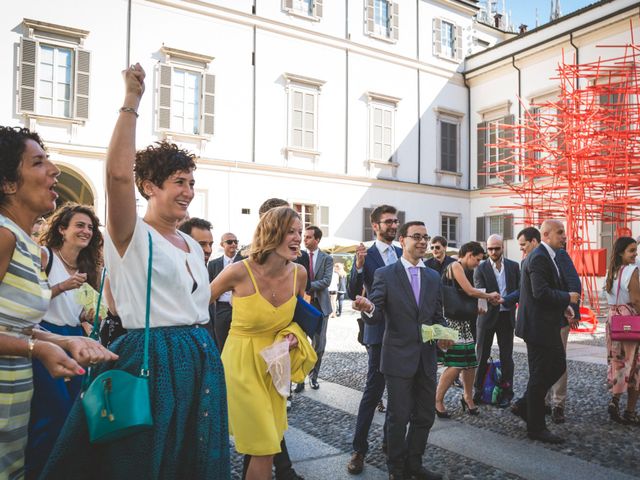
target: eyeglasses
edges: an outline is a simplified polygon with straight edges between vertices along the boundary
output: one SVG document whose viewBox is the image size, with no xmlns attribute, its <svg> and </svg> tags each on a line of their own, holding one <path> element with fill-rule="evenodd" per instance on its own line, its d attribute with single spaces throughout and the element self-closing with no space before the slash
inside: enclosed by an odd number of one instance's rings
<svg viewBox="0 0 640 480">
<path fill-rule="evenodd" d="M 432 250 L 440 250 L 442 247 L 439 245 L 431 245 L 430 248 Z"/>
<path fill-rule="evenodd" d="M 400 223 L 398 219 L 387 219 L 387 220 L 376 222 L 379 224 L 384 224 L 387 226 L 395 225 Z"/>
<path fill-rule="evenodd" d="M 487 251 L 499 251 L 503 248 L 501 247 L 489 247 L 488 246 Z"/>
<path fill-rule="evenodd" d="M 414 241 L 419 242 L 422 240 L 426 242 L 427 242 L 430 240 L 430 236 L 426 234 L 424 235 L 419 234 L 415 234 L 413 235 L 409 235 L 408 238 L 412 238 Z"/>
<path fill-rule="evenodd" d="M 236 239 L 228 239 L 223 242 L 227 244 L 227 245 L 236 244 L 236 245 L 238 244 L 238 240 Z"/>
</svg>

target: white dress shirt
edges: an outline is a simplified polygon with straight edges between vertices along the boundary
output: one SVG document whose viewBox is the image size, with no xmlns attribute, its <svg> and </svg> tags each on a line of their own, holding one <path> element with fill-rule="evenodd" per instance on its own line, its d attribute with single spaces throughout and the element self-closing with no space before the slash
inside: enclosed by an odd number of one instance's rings
<svg viewBox="0 0 640 480">
<path fill-rule="evenodd" d="M 231 303 L 232 293 L 231 291 L 227 291 L 220 295 L 220 296 L 217 301 L 220 302 L 224 302 Z M 234 259 L 226 256 L 224 253 L 222 257 L 223 261 L 223 270 L 227 268 L 232 264 L 233 264 Z"/>
<path fill-rule="evenodd" d="M 553 265 L 554 265 L 557 272 L 559 278 L 561 278 L 561 274 L 560 273 L 559 268 L 555 260 L 556 254 L 555 250 L 548 245 L 548 244 L 543 241 L 540 243 L 545 247 L 549 254 L 552 260 Z"/>
<path fill-rule="evenodd" d="M 504 298 L 507 294 L 506 277 L 504 259 L 504 257 L 501 261 L 501 269 L 499 270 L 495 262 L 490 258 L 489 259 L 492 266 L 493 270 L 498 286 L 500 295 Z M 508 311 L 508 309 L 502 305 L 500 307 L 500 311 Z"/>
</svg>

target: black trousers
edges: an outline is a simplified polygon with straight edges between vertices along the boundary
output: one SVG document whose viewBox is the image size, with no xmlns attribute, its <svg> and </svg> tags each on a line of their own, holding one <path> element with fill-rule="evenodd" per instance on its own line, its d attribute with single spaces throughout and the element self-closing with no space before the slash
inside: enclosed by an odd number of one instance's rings
<svg viewBox="0 0 640 480">
<path fill-rule="evenodd" d="M 275 455 L 274 454 L 273 464 L 275 468 L 275 473 L 276 479 L 285 478 L 292 473 L 292 463 L 290 459 L 284 437 L 283 438 L 280 445 L 281 447 L 281 452 Z M 243 459 L 243 470 L 242 479 L 244 480 L 248 469 L 251 457 L 250 455 L 245 455 Z"/>
<path fill-rule="evenodd" d="M 215 309 L 215 315 L 213 323 L 216 343 L 221 353 L 229 333 L 232 315 L 232 308 L 230 303 L 226 302 L 216 302 Z"/>
<path fill-rule="evenodd" d="M 566 354 L 558 332 L 558 344 L 553 346 L 544 346 L 527 343 L 527 350 L 529 370 L 529 379 L 526 391 L 519 403 L 520 407 L 526 408 L 527 416 L 527 431 L 531 433 L 538 433 L 546 428 L 545 417 L 545 397 L 548 391 L 563 374 L 566 369 Z"/>
<path fill-rule="evenodd" d="M 434 368 L 433 376 L 427 375 L 421 361 L 417 371 L 413 377 L 405 378 L 385 374 L 388 398 L 387 412 L 387 449 L 388 455 L 387 464 L 389 472 L 397 475 L 402 478 L 403 472 L 415 472 L 422 466 L 422 457 L 425 450 L 430 429 L 434 423 L 435 409 L 436 373 Z"/>
<path fill-rule="evenodd" d="M 511 322 L 509 311 L 503 311 L 499 313 L 497 321 L 490 327 L 484 322 L 477 322 L 477 338 L 476 351 L 478 362 L 474 384 L 476 392 L 480 393 L 487 369 L 487 361 L 491 354 L 491 350 L 494 335 L 497 336 L 502 373 L 502 378 L 503 384 L 513 385 L 514 366 L 513 357 L 513 349 L 514 329 Z"/>
</svg>

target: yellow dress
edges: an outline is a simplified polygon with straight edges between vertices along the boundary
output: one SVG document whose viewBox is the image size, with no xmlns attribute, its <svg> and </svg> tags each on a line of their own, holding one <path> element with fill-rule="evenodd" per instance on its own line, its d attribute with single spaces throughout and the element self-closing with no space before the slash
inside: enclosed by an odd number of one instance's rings
<svg viewBox="0 0 640 480">
<path fill-rule="evenodd" d="M 286 333 L 294 333 L 298 339 L 299 346 L 290 352 L 292 363 L 292 379 L 304 378 L 316 362 L 315 354 L 304 334 L 298 325 L 292 322 L 297 300 L 296 295 L 297 265 L 294 271 L 294 286 L 291 298 L 276 308 L 261 295 L 247 260 L 243 262 L 249 274 L 255 290 L 254 294 L 243 297 L 233 297 L 233 307 L 230 331 L 222 355 L 226 382 L 230 433 L 234 436 L 236 450 L 240 453 L 254 455 L 272 455 L 280 452 L 280 443 L 287 428 L 286 399 L 277 392 L 260 351 L 269 346 Z"/>
</svg>

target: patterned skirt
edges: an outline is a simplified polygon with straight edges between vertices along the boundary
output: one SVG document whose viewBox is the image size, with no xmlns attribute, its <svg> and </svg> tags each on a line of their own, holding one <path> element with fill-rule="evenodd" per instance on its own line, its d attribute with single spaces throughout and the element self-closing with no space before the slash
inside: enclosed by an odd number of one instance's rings
<svg viewBox="0 0 640 480">
<path fill-rule="evenodd" d="M 230 478 L 230 451 L 228 429 L 226 392 L 222 364 L 215 344 L 204 327 L 153 327 L 150 332 L 150 394 L 154 428 L 105 444 L 90 444 L 84 411 L 79 398 L 75 403 L 41 478 L 46 479 L 180 479 L 201 478 L 225 480 Z M 121 357 L 117 361 L 98 367 L 96 375 L 108 369 L 119 369 L 138 375 L 142 363 L 144 336 L 144 330 L 131 330 L 114 342 L 110 349 Z"/>
<path fill-rule="evenodd" d="M 24 453 L 27 442 L 27 437 L 31 400 L 33 392 L 31 360 L 23 357 L 0 356 L 0 479 L 21 479 L 24 475 Z"/>
<path fill-rule="evenodd" d="M 446 367 L 452 367 L 464 369 L 475 368 L 478 364 L 475 349 L 475 342 L 472 334 L 470 321 L 461 321 L 447 318 L 448 326 L 458 331 L 459 337 L 455 344 L 449 347 L 446 352 L 438 349 L 438 362 Z"/>
<path fill-rule="evenodd" d="M 624 393 L 629 389 L 640 390 L 640 342 L 615 341 L 611 340 L 610 333 L 610 318 L 612 314 L 611 308 L 610 310 L 606 325 L 607 365 L 608 363 L 607 376 L 607 381 L 611 394 L 616 395 Z"/>
</svg>

